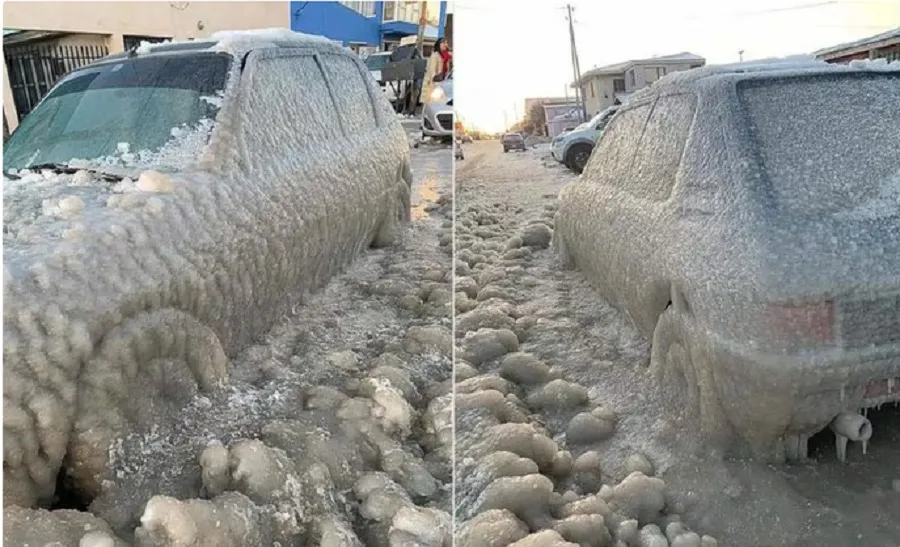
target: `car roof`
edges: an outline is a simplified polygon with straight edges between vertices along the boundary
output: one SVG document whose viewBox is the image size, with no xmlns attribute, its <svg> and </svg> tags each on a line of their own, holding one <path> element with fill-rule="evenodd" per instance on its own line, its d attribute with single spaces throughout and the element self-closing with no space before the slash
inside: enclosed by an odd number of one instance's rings
<svg viewBox="0 0 900 547">
<path fill-rule="evenodd" d="M 719 85 L 733 85 L 736 81 L 754 79 L 797 77 L 810 75 L 888 73 L 900 75 L 900 62 L 888 62 L 883 59 L 867 61 L 854 61 L 848 64 L 835 64 L 803 57 L 795 58 L 773 59 L 723 65 L 708 65 L 700 68 L 670 73 L 648 87 L 637 91 L 628 99 L 630 104 L 640 99 L 684 87 L 692 88 Z"/>
<path fill-rule="evenodd" d="M 208 37 L 196 40 L 158 43 L 142 43 L 137 47 L 125 52 L 111 54 L 98 62 L 118 61 L 130 58 L 160 55 L 185 54 L 202 52 L 229 53 L 236 56 L 240 56 L 256 49 L 283 48 L 311 48 L 335 51 L 345 51 L 343 47 L 323 36 L 301 33 L 279 28 L 217 32 Z"/>
</svg>

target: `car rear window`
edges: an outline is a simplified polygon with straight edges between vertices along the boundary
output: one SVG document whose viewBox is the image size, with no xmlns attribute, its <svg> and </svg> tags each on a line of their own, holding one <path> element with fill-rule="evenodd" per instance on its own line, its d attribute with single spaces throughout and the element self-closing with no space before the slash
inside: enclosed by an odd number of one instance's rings
<svg viewBox="0 0 900 547">
<path fill-rule="evenodd" d="M 895 214 L 900 208 L 900 161 L 896 153 L 900 137 L 900 75 L 856 73 L 745 81 L 738 85 L 738 96 L 744 108 L 765 179 L 779 208 L 792 214 L 879 216 L 878 210 Z"/>
</svg>

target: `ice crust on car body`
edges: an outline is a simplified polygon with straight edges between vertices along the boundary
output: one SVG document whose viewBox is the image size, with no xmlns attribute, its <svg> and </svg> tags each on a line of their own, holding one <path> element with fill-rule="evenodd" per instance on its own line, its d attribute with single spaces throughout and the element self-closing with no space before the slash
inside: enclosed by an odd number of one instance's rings
<svg viewBox="0 0 900 547">
<path fill-rule="evenodd" d="M 394 225 L 408 218 L 410 173 L 407 137 L 382 96 L 362 74 L 358 59 L 327 40 L 284 31 L 219 33 L 216 43 L 235 57 L 211 136 L 191 169 L 167 171 L 147 188 L 167 191 L 141 191 L 140 184 L 120 196 L 102 176 L 27 174 L 36 185 L 4 180 L 4 385 L 4 503 L 29 506 L 50 501 L 63 458 L 78 483 L 94 489 L 104 466 L 107 441 L 129 427 L 130 415 L 141 410 L 114 407 L 131 404 L 130 387 L 151 379 L 163 366 L 179 384 L 176 400 L 221 383 L 226 374 L 224 356 L 236 353 L 372 242 L 386 243 Z M 319 52 L 331 88 L 328 94 L 293 96 L 292 78 L 302 73 L 259 68 L 267 61 L 290 59 L 285 44 Z M 310 140 L 291 138 L 300 107 L 332 112 L 339 92 L 350 116 L 371 111 L 371 128 L 334 126 L 328 138 Z M 113 168 L 138 180 L 147 169 Z M 59 206 L 72 194 L 84 206 Z M 253 51 L 241 75 L 240 54 Z M 354 77 L 348 67 L 360 70 L 359 82 L 340 79 Z M 365 85 L 365 97 L 345 90 Z M 166 51 L 167 43 L 150 51 Z"/>
</svg>

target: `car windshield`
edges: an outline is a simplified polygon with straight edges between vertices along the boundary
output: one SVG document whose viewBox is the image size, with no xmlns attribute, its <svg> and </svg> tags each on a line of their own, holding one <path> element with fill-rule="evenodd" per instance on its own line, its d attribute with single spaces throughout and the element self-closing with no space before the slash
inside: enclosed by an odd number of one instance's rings
<svg viewBox="0 0 900 547">
<path fill-rule="evenodd" d="M 365 61 L 367 68 L 371 71 L 381 70 L 388 62 L 390 59 L 390 54 L 376 54 L 374 55 L 370 55 Z"/>
<path fill-rule="evenodd" d="M 896 214 L 900 209 L 900 164 L 895 153 L 900 131 L 900 74 L 859 73 L 743 82 L 737 91 L 744 106 L 765 177 L 780 208 L 792 214 L 864 218 Z"/>
<path fill-rule="evenodd" d="M 211 53 L 194 53 L 130 58 L 98 65 L 74 72 L 55 87 L 10 137 L 4 149 L 4 171 L 45 164 L 65 164 L 75 160 L 104 164 L 116 163 L 179 166 L 195 158 L 207 141 L 221 102 L 231 61 L 231 56 Z"/>
</svg>

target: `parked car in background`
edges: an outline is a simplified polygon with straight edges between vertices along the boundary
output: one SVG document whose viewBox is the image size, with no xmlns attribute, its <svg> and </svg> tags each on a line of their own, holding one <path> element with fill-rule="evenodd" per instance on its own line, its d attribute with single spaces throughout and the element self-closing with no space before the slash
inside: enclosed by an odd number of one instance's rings
<svg viewBox="0 0 900 547">
<path fill-rule="evenodd" d="M 590 157 L 596 143 L 603 130 L 619 107 L 613 105 L 597 114 L 590 120 L 570 131 L 564 132 L 553 139 L 551 143 L 551 153 L 552 157 L 576 173 L 581 173 Z"/>
<path fill-rule="evenodd" d="M 510 150 L 517 150 L 526 151 L 526 145 L 524 137 L 519 133 L 507 133 L 502 136 L 501 141 L 503 147 L 504 153 L 508 152 Z"/>
<path fill-rule="evenodd" d="M 435 83 L 429 97 L 423 98 L 422 125 L 422 137 L 438 138 L 445 142 L 452 142 L 454 134 L 453 85 L 453 70 L 451 70 L 443 80 Z"/>
<path fill-rule="evenodd" d="M 277 29 L 218 33 L 207 39 L 142 47 L 75 70 L 55 85 L 8 139 L 3 153 L 4 293 L 4 506 L 50 504 L 64 460 L 66 483 L 90 500 L 115 481 L 108 468 L 111 441 L 176 418 L 197 393 L 214 389 L 226 378 L 228 359 L 264 334 L 279 319 L 367 247 L 389 245 L 410 216 L 411 167 L 407 135 L 357 56 L 324 38 Z"/>
<path fill-rule="evenodd" d="M 564 265 L 578 267 L 651 341 L 650 368 L 662 391 L 717 446 L 734 449 L 749 448 L 756 455 L 775 461 L 806 459 L 809 438 L 830 425 L 836 436 L 838 459 L 846 458 L 847 441 L 868 441 L 873 426 L 859 410 L 900 401 L 900 171 L 895 149 L 900 133 L 900 66 L 874 62 L 847 66 L 813 62 L 708 67 L 670 76 L 633 96 L 608 124 L 580 178 L 563 188 L 555 223 L 554 244 Z"/>
</svg>

